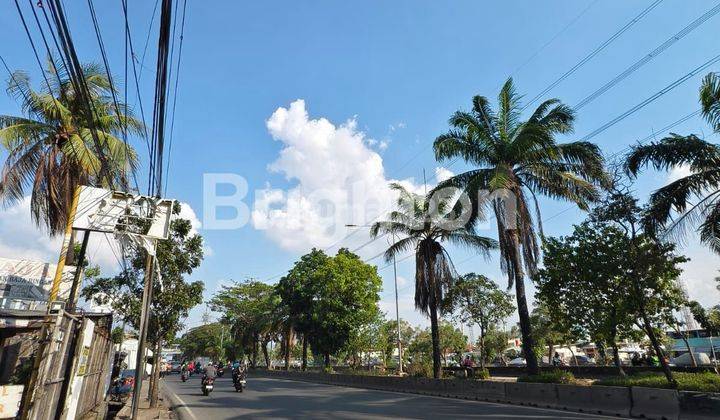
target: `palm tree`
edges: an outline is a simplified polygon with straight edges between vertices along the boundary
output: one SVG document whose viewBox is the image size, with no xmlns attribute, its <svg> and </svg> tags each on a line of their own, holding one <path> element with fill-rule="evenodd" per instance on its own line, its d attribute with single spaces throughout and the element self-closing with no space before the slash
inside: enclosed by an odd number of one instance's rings
<svg viewBox="0 0 720 420">
<path fill-rule="evenodd" d="M 590 202 L 597 201 L 599 194 L 597 186 L 605 182 L 604 160 L 598 148 L 593 144 L 581 141 L 560 144 L 556 143 L 556 135 L 572 133 L 574 117 L 573 110 L 556 99 L 544 101 L 526 121 L 521 121 L 521 97 L 517 94 L 510 77 L 499 92 L 497 113 L 493 111 L 486 97 L 475 95 L 471 112 L 457 111 L 449 120 L 452 130 L 438 137 L 434 143 L 435 156 L 440 161 L 453 158 L 461 158 L 476 167 L 440 183 L 436 188 L 457 187 L 469 194 L 474 206 L 474 216 L 487 206 L 493 209 L 497 222 L 501 256 L 501 269 L 508 274 L 508 288 L 515 286 L 523 349 L 530 373 L 538 373 L 538 368 L 525 293 L 523 266 L 531 276 L 536 272 L 539 256 L 537 237 L 529 200 L 533 200 L 540 234 L 542 230 L 537 195 L 574 202 L 582 209 L 587 209 Z"/>
<path fill-rule="evenodd" d="M 68 76 L 49 61 L 48 80 L 44 88 L 36 91 L 31 87 L 29 75 L 22 71 L 13 72 L 8 81 L 7 92 L 22 104 L 23 116 L 0 115 L 0 144 L 9 152 L 0 177 L 0 200 L 7 206 L 23 199 L 29 190 L 31 197 L 31 214 L 36 224 L 45 226 L 52 235 L 64 230 L 74 191 L 78 185 L 97 185 L 108 186 L 108 177 L 115 185 L 127 186 L 126 172 L 135 170 L 137 159 L 135 151 L 118 138 L 125 128 L 130 134 L 140 134 L 144 128 L 142 123 L 135 119 L 126 104 L 118 103 L 116 109 L 111 85 L 99 66 L 91 64 L 82 67 L 95 114 L 88 116 L 81 100 L 81 95 L 77 95 Z M 95 142 L 91 126 L 95 129 L 101 144 Z M 107 176 L 101 180 L 101 172 L 106 169 Z"/>
<path fill-rule="evenodd" d="M 692 224 L 700 224 L 697 228 L 701 241 L 710 247 L 716 254 L 720 252 L 720 147 L 691 134 L 685 137 L 671 132 L 668 137 L 646 145 L 636 146 L 626 157 L 625 170 L 634 177 L 646 166 L 650 165 L 659 170 L 666 170 L 679 166 L 688 166 L 691 173 L 657 190 L 651 194 L 649 202 L 650 206 L 645 219 L 646 228 L 651 231 L 663 230 L 668 233 L 681 237 Z M 711 72 L 703 80 L 700 92 L 703 116 L 712 127 L 715 133 L 720 133 L 720 74 Z"/>
<path fill-rule="evenodd" d="M 470 225 L 454 223 L 447 218 L 448 210 L 452 209 L 450 198 L 423 197 L 410 192 L 398 184 L 391 184 L 391 188 L 399 192 L 399 197 L 397 202 L 398 210 L 391 212 L 388 221 L 378 221 L 371 226 L 371 236 L 375 238 L 382 234 L 391 234 L 394 242 L 383 254 L 387 262 L 392 261 L 397 255 L 406 251 L 414 250 L 416 266 L 415 281 L 415 295 L 414 299 L 416 308 L 430 317 L 433 352 L 433 373 L 435 378 L 440 378 L 441 368 L 440 340 L 438 318 L 444 294 L 452 285 L 457 276 L 450 257 L 441 242 L 445 242 L 471 248 L 479 251 L 489 257 L 489 251 L 497 247 L 496 241 L 486 237 L 478 236 Z M 400 238 L 395 242 L 396 236 Z"/>
</svg>

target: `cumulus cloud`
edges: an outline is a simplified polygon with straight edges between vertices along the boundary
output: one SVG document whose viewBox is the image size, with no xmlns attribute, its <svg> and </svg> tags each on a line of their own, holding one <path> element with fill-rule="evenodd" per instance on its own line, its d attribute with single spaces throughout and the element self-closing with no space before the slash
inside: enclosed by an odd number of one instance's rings
<svg viewBox="0 0 720 420">
<path fill-rule="evenodd" d="M 680 166 L 675 166 L 671 168 L 667 175 L 667 183 L 673 182 L 690 175 L 693 173 L 689 165 L 678 165 Z"/>
<path fill-rule="evenodd" d="M 389 187 L 389 182 L 398 182 L 386 176 L 381 156 L 371 148 L 374 144 L 381 150 L 384 144 L 368 137 L 358 128 L 355 116 L 340 124 L 336 124 L 324 118 L 310 118 L 304 100 L 296 100 L 287 108 L 279 107 L 265 123 L 273 139 L 282 143 L 282 148 L 277 159 L 268 166 L 269 171 L 281 174 L 296 186 L 286 190 L 267 188 L 257 191 L 252 217 L 254 227 L 265 231 L 267 235 L 284 249 L 296 251 L 305 251 L 311 247 L 328 247 L 348 234 L 345 224 L 361 225 L 373 222 L 379 216 L 391 209 L 396 195 Z M 347 246 L 367 240 L 367 228 L 362 228 L 364 234 L 353 234 L 352 240 L 342 245 Z M 415 191 L 420 189 L 411 178 L 400 181 Z"/>
</svg>

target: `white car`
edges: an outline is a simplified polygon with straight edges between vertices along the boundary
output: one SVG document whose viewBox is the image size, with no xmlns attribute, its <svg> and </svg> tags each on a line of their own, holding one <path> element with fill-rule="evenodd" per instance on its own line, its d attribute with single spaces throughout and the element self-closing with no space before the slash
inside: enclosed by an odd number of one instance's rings
<svg viewBox="0 0 720 420">
<path fill-rule="evenodd" d="M 526 366 L 526 361 L 524 358 L 518 357 L 508 362 L 508 366 Z"/>
</svg>

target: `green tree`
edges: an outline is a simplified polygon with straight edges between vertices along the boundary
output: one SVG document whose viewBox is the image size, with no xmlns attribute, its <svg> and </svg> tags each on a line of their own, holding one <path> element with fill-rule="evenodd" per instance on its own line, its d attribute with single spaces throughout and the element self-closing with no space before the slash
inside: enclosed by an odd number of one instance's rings
<svg viewBox="0 0 720 420">
<path fill-rule="evenodd" d="M 458 329 L 448 322 L 442 321 L 439 326 L 439 340 L 440 354 L 443 364 L 447 365 L 448 357 L 451 353 L 461 353 L 466 350 L 467 342 L 467 337 Z M 425 329 L 418 332 L 418 333 L 410 344 L 408 351 L 413 357 L 417 357 L 424 359 L 434 354 L 433 351 L 432 332 L 427 329 Z"/>
<path fill-rule="evenodd" d="M 616 181 L 607 196 L 591 215 L 591 220 L 617 227 L 625 233 L 626 241 L 621 253 L 624 273 L 623 281 L 629 284 L 629 292 L 625 299 L 635 318 L 637 324 L 649 338 L 655 353 L 659 356 L 662 368 L 669 383 L 676 384 L 671 371 L 665 359 L 660 340 L 664 335 L 660 327 L 675 324 L 673 311 L 680 308 L 685 302 L 684 293 L 676 286 L 676 280 L 681 273 L 680 265 L 689 259 L 675 253 L 676 244 L 659 241 L 653 229 L 646 231 L 642 229 L 641 218 L 648 212 L 639 206 L 636 199 L 626 191 L 627 187 L 620 186 Z"/>
<path fill-rule="evenodd" d="M 204 285 L 201 281 L 187 282 L 185 276 L 191 274 L 203 261 L 203 240 L 200 235 L 192 233 L 191 221 L 177 217 L 180 213 L 180 204 L 176 203 L 172 211 L 176 218 L 171 221 L 169 239 L 157 241 L 156 258 L 159 275 L 153 276 L 153 291 L 147 339 L 154 349 L 154 366 L 159 366 L 160 351 L 164 343 L 174 339 L 178 331 L 183 328 L 182 321 L 187 317 L 190 310 L 201 303 Z M 131 256 L 129 266 L 119 274 L 113 277 L 93 278 L 82 291 L 83 297 L 102 305 L 109 305 L 120 318 L 134 328 L 139 330 L 142 297 L 143 293 L 146 252 L 143 248 L 135 246 L 127 249 Z M 151 404 L 157 405 L 159 371 L 154 369 L 150 385 Z"/>
<path fill-rule="evenodd" d="M 501 256 L 501 267 L 507 274 L 510 288 L 514 283 L 524 351 L 528 356 L 527 362 L 528 372 L 538 374 L 538 365 L 533 353 L 534 344 L 525 290 L 523 267 L 531 276 L 535 274 L 539 259 L 539 251 L 532 211 L 533 201 L 539 218 L 534 222 L 541 223 L 536 195 L 574 202 L 583 210 L 599 197 L 597 187 L 606 180 L 603 159 L 599 149 L 593 144 L 581 141 L 557 144 L 556 135 L 572 133 L 574 114 L 571 108 L 554 99 L 543 102 L 526 121 L 521 120 L 521 97 L 516 93 L 512 79 L 508 79 L 499 93 L 497 111 L 492 111 L 488 98 L 475 95 L 471 112 L 457 111 L 450 119 L 451 131 L 438 137 L 433 144 L 437 160 L 461 158 L 475 168 L 440 183 L 437 188 L 456 187 L 466 191 L 473 205 L 473 216 L 482 215 L 486 205 L 493 209 L 496 217 Z"/>
<path fill-rule="evenodd" d="M 307 366 L 308 346 L 307 338 L 313 327 L 313 316 L 314 304 L 317 293 L 317 285 L 312 280 L 316 272 L 327 263 L 329 257 L 322 251 L 313 248 L 311 252 L 302 256 L 294 265 L 287 275 L 282 277 L 276 286 L 276 290 L 281 300 L 281 309 L 287 318 L 287 323 L 291 325 L 293 331 L 300 334 L 302 338 L 302 369 L 305 370 Z M 286 338 L 286 349 L 288 347 Z M 288 356 L 286 351 L 286 361 Z"/>
<path fill-rule="evenodd" d="M 628 298 L 631 294 L 630 284 L 626 277 L 627 260 L 624 254 L 628 244 L 628 238 L 624 231 L 616 226 L 591 221 L 587 221 L 575 227 L 571 236 L 555 238 L 547 238 L 544 242 L 544 266 L 535 278 L 537 289 L 537 300 L 550 309 L 550 316 L 558 322 L 564 322 L 577 337 L 591 338 L 599 347 L 606 343 L 612 349 L 614 363 L 621 375 L 625 375 L 622 368 L 617 345 L 618 341 L 631 335 L 635 324 L 636 314 Z"/>
<path fill-rule="evenodd" d="M 561 316 L 557 316 L 554 308 L 549 307 L 549 305 L 541 301 L 536 305 L 531 314 L 530 318 L 536 341 L 533 350 L 535 357 L 541 359 L 544 352 L 544 348 L 548 347 L 548 361 L 552 358 L 554 351 L 556 345 L 565 345 L 569 346 L 580 338 L 570 329 L 569 320 Z M 523 347 L 523 356 L 527 357 Z"/>
<path fill-rule="evenodd" d="M 366 325 L 375 320 L 378 314 L 377 304 L 382 284 L 382 280 L 377 273 L 377 268 L 366 263 L 358 256 L 343 248 L 338 253 L 312 274 L 311 280 L 317 293 L 312 306 L 312 322 L 311 333 L 308 337 L 314 351 L 323 356 L 325 365 L 329 366 L 330 356 L 343 349 L 359 327 Z"/>
<path fill-rule="evenodd" d="M 477 235 L 472 227 L 465 224 L 461 225 L 454 217 L 452 199 L 438 194 L 433 196 L 423 197 L 408 191 L 399 184 L 392 184 L 391 188 L 399 193 L 397 204 L 398 210 L 391 212 L 388 221 L 376 222 L 371 228 L 371 235 L 375 238 L 382 234 L 401 238 L 392 244 L 384 254 L 386 261 L 392 261 L 398 254 L 413 250 L 415 254 L 416 271 L 415 278 L 415 307 L 430 317 L 433 348 L 433 371 L 435 379 L 441 376 L 441 362 L 439 328 L 438 321 L 445 292 L 452 287 L 456 275 L 450 256 L 441 243 L 446 242 L 476 250 L 487 256 L 490 250 L 497 247 L 497 243 L 492 239 Z"/>
<path fill-rule="evenodd" d="M 394 352 L 397 348 L 398 340 L 398 324 L 397 320 L 386 320 L 381 326 L 379 331 L 380 339 L 380 349 L 383 355 L 383 361 L 385 366 L 389 366 Z M 407 350 L 408 347 L 415 334 L 413 327 L 406 321 L 400 318 L 400 342 L 403 349 Z"/>
<path fill-rule="evenodd" d="M 82 97 L 77 95 L 66 73 L 55 71 L 55 65 L 48 59 L 49 85 L 37 90 L 32 88 L 28 74 L 22 71 L 14 71 L 8 81 L 7 93 L 21 103 L 24 116 L 0 115 L 0 144 L 8 152 L 0 180 L 0 200 L 7 205 L 21 200 L 28 192 L 31 196 L 31 216 L 36 223 L 47 228 L 51 234 L 63 233 L 75 189 L 81 185 L 107 185 L 108 180 L 127 189 L 126 171 L 134 171 L 138 159 L 135 151 L 118 138 L 127 125 L 129 134 L 140 134 L 144 129 L 142 123 L 134 118 L 126 104 L 119 103 L 117 109 L 112 98 L 112 88 L 100 66 L 93 64 L 83 65 L 83 73 L 89 89 L 91 104 L 96 113 L 91 116 L 86 113 Z M 93 130 L 101 143 L 95 141 Z"/>
<path fill-rule="evenodd" d="M 700 222 L 697 228 L 701 241 L 715 252 L 720 254 L 720 202 L 716 199 L 720 191 L 720 148 L 717 144 L 701 139 L 693 134 L 685 136 L 672 133 L 667 137 L 647 145 L 636 145 L 626 157 L 625 170 L 634 177 L 644 168 L 650 166 L 657 170 L 667 170 L 680 166 L 687 166 L 691 173 L 674 181 L 652 193 L 649 200 L 649 207 L 643 223 L 647 229 L 657 231 L 662 230 L 681 238 L 688 228 Z M 711 72 L 704 78 L 700 91 L 700 101 L 702 105 L 702 115 L 711 125 L 714 133 L 720 133 L 720 75 Z"/>
<path fill-rule="evenodd" d="M 463 324 L 477 324 L 480 328 L 479 344 L 481 353 L 480 358 L 481 368 L 485 366 L 486 353 L 484 340 L 489 329 L 495 326 L 511 315 L 515 308 L 512 303 L 512 296 L 501 290 L 491 279 L 471 272 L 460 277 L 448 294 L 444 303 L 449 308 L 445 311 L 454 313 L 457 320 Z"/>
<path fill-rule="evenodd" d="M 490 362 L 497 358 L 504 359 L 504 352 L 509 346 L 509 341 L 515 337 L 511 332 L 500 330 L 498 326 L 492 325 L 487 331 L 482 344 L 478 342 L 478 345 L 483 349 L 483 353 L 486 362 Z"/>
<path fill-rule="evenodd" d="M 377 311 L 375 317 L 368 322 L 357 327 L 351 334 L 342 351 L 351 366 L 357 369 L 363 365 L 371 363 L 371 353 L 381 349 L 383 339 L 382 328 L 385 322 L 384 316 L 381 312 Z M 362 359 L 364 354 L 365 360 Z"/>
<path fill-rule="evenodd" d="M 273 286 L 259 281 L 247 280 L 243 282 L 236 282 L 230 286 L 223 286 L 221 290 L 214 295 L 210 301 L 210 305 L 213 310 L 224 313 L 223 322 L 232 326 L 234 340 L 239 341 L 251 356 L 251 367 L 257 367 L 258 346 L 262 351 L 266 366 L 270 368 L 270 359 L 268 351 L 268 345 L 277 335 L 279 325 L 278 310 L 280 299 Z"/>
<path fill-rule="evenodd" d="M 707 309 L 703 308 L 697 301 L 691 301 L 688 305 L 695 319 L 701 326 L 704 329 L 712 336 L 720 335 L 720 304 Z"/>
<path fill-rule="evenodd" d="M 198 357 L 209 357 L 214 360 L 221 361 L 225 359 L 231 351 L 231 341 L 229 327 L 219 322 L 215 322 L 190 329 L 179 338 L 178 344 L 184 356 L 188 359 Z"/>
</svg>

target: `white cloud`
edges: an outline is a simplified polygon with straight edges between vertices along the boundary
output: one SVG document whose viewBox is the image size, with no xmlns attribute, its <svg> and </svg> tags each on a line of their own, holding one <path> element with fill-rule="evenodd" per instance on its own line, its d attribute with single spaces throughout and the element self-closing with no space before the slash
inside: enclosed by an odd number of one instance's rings
<svg viewBox="0 0 720 420">
<path fill-rule="evenodd" d="M 672 167 L 668 173 L 666 182 L 669 183 L 691 175 L 693 173 L 691 169 L 688 165 L 681 165 Z"/>
<path fill-rule="evenodd" d="M 265 123 L 272 138 L 282 143 L 282 148 L 277 159 L 267 167 L 270 171 L 283 174 L 287 180 L 296 183 L 294 187 L 284 190 L 267 188 L 256 193 L 252 218 L 255 228 L 264 230 L 269 237 L 285 249 L 301 252 L 313 247 L 328 247 L 349 234 L 345 224 L 361 225 L 373 222 L 380 215 L 391 209 L 396 196 L 389 188 L 389 183 L 394 181 L 386 177 L 381 156 L 371 148 L 374 144 L 383 149 L 383 143 L 367 138 L 364 132 L 359 130 L 355 117 L 337 125 L 324 118 L 310 119 L 303 100 L 296 100 L 287 108 L 279 107 Z M 368 241 L 367 228 L 362 228 L 362 233 L 355 234 L 341 245 L 351 247 Z M 377 252 L 388 245 L 381 240 L 363 250 Z M 415 191 L 419 188 L 411 178 L 402 183 Z"/>
<path fill-rule="evenodd" d="M 455 175 L 453 172 L 446 168 L 442 167 L 436 167 L 435 170 L 435 176 L 438 182 L 441 182 L 446 180 L 450 178 Z"/>
</svg>

